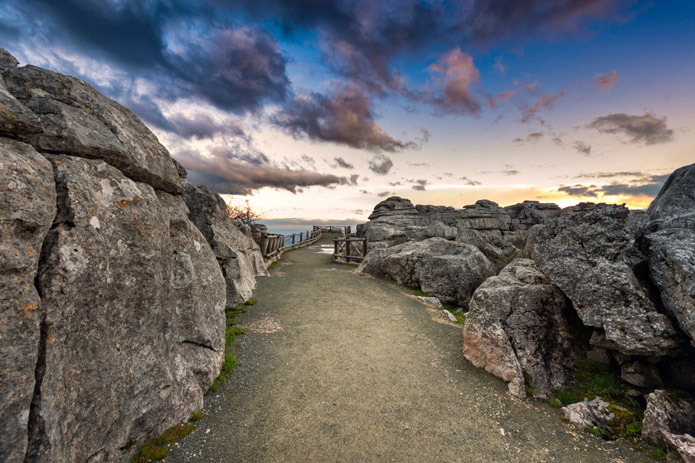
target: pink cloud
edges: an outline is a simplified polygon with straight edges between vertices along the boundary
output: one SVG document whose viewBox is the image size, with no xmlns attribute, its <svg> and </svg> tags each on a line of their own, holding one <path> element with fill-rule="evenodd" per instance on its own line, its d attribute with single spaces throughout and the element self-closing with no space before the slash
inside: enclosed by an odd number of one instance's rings
<svg viewBox="0 0 695 463">
<path fill-rule="evenodd" d="M 602 90 L 609 90 L 613 88 L 616 83 L 620 80 L 619 74 L 614 70 L 610 73 L 604 74 L 598 74 L 594 76 L 594 85 L 598 88 Z"/>
<path fill-rule="evenodd" d="M 443 95 L 432 98 L 431 102 L 445 112 L 452 113 L 468 113 L 477 114 L 481 107 L 475 96 L 471 87 L 479 82 L 480 73 L 473 63 L 473 58 L 469 55 L 464 53 L 458 47 L 441 56 L 438 61 L 427 68 L 431 72 L 442 75 L 435 83 L 444 87 Z"/>
</svg>

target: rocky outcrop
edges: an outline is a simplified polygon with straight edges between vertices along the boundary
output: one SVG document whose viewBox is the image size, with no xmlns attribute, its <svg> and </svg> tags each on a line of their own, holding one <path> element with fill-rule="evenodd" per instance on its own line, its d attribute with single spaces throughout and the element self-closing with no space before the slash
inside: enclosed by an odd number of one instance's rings
<svg viewBox="0 0 695 463">
<path fill-rule="evenodd" d="M 562 408 L 566 419 L 571 423 L 582 428 L 596 428 L 608 437 L 619 434 L 619 428 L 623 421 L 620 416 L 629 414 L 628 410 L 618 405 L 607 402 L 600 397 L 596 397 L 591 400 L 585 399 L 581 402 L 570 404 Z"/>
<path fill-rule="evenodd" d="M 198 187 L 186 182 L 185 187 L 184 199 L 190 211 L 189 217 L 206 238 L 216 257 L 226 281 L 226 298 L 228 306 L 236 305 L 247 301 L 251 296 L 255 287 L 255 276 L 268 275 L 258 244 L 253 239 L 246 235 L 228 218 L 226 204 L 222 198 L 213 191 L 203 186 Z"/>
<path fill-rule="evenodd" d="M 424 292 L 445 302 L 456 303 L 466 308 L 474 290 L 488 277 L 495 273 L 493 265 L 476 247 L 439 238 L 432 238 L 422 241 L 413 241 L 388 248 L 371 250 L 356 271 L 357 274 L 394 278 L 399 283 L 421 288 Z"/>
<path fill-rule="evenodd" d="M 607 342 L 603 345 L 626 355 L 665 355 L 681 344 L 682 338 L 667 316 L 659 310 L 658 296 L 654 296 L 646 272 L 646 258 L 638 248 L 635 236 L 626 225 L 628 210 L 623 206 L 585 203 L 566 210 L 558 218 L 536 228 L 529 242 L 528 249 L 540 268 L 569 298 L 584 324 L 598 329 Z"/>
<path fill-rule="evenodd" d="M 5 138 L 0 138 L 0 232 L 0 328 L 0 428 L 0 461 L 14 462 L 23 461 L 28 439 L 28 425 L 30 406 L 36 385 L 35 374 L 41 335 L 42 302 L 34 283 L 39 264 L 42 246 L 56 213 L 56 193 L 51 164 L 29 145 Z"/>
<path fill-rule="evenodd" d="M 0 50 L 0 246 L 0 399 L 0 460 L 9 462 L 52 461 L 128 462 L 140 442 L 183 420 L 202 406 L 203 395 L 216 376 L 224 355 L 225 305 L 225 282 L 216 257 L 201 231 L 189 220 L 189 209 L 181 198 L 183 169 L 176 164 L 150 131 L 132 113 L 78 79 L 30 66 L 20 68 L 7 52 Z"/>
<path fill-rule="evenodd" d="M 681 460 L 687 463 L 695 462 L 695 411 L 695 406 L 691 403 L 680 399 L 662 390 L 656 390 L 647 396 L 647 407 L 644 414 L 642 437 L 660 445 L 663 445 L 670 449 L 673 455 L 677 455 Z"/>
<path fill-rule="evenodd" d="M 649 268 L 651 276 L 660 291 L 662 301 L 667 310 L 673 315 L 682 329 L 690 338 L 691 343 L 695 345 L 695 164 L 677 169 L 668 179 L 647 211 L 650 222 L 645 228 L 645 244 L 649 257 Z"/>
<path fill-rule="evenodd" d="M 528 380 L 527 385 L 535 397 L 547 397 L 553 390 L 562 387 L 571 379 L 577 356 L 572 342 L 570 321 L 566 318 L 572 310 L 562 292 L 544 276 L 530 259 L 516 259 L 497 275 L 487 279 L 475 292 L 471 300 L 464 328 L 464 356 L 475 365 L 483 368 L 508 382 L 510 393 L 517 397 L 525 397 L 525 375 Z"/>
</svg>

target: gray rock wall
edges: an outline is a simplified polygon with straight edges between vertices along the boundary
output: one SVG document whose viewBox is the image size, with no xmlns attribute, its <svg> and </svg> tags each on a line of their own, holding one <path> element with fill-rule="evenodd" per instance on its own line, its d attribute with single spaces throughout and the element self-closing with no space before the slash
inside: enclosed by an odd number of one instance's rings
<svg viewBox="0 0 695 463">
<path fill-rule="evenodd" d="M 236 267 L 244 283 L 234 291 L 237 298 L 248 297 L 257 268 L 252 241 L 221 216 L 206 217 L 207 211 L 189 210 L 183 196 L 185 170 L 174 161 L 152 133 L 131 112 L 78 79 L 31 66 L 20 67 L 7 51 L 0 51 L 0 301 L 0 462 L 129 461 L 140 442 L 183 420 L 202 407 L 203 395 L 218 373 L 224 354 L 225 307 L 229 286 L 217 261 L 231 255 L 230 249 L 243 254 L 251 271 Z M 203 221 L 216 231 L 212 240 L 203 234 Z M 222 200 L 211 191 L 204 194 L 212 204 Z"/>
</svg>

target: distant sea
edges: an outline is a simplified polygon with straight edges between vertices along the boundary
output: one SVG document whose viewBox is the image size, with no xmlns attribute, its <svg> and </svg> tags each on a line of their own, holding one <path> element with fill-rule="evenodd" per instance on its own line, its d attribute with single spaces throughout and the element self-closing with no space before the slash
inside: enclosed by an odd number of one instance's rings
<svg viewBox="0 0 695 463">
<path fill-rule="evenodd" d="M 287 235 L 291 235 L 297 233 L 311 231 L 312 227 L 285 228 L 280 228 L 274 227 L 268 229 L 268 233 Z M 356 223 L 351 225 L 352 229 L 352 233 L 354 234 L 356 230 Z"/>
</svg>

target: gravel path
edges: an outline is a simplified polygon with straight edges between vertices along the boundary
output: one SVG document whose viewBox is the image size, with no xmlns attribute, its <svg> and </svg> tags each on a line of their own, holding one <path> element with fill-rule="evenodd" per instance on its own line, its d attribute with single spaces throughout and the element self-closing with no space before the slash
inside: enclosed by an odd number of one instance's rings
<svg viewBox="0 0 695 463">
<path fill-rule="evenodd" d="M 256 296 L 259 302 L 237 320 L 250 330 L 233 345 L 240 364 L 218 392 L 205 398 L 205 416 L 198 424 L 198 429 L 174 448 L 165 461 L 172 462 L 568 462 L 652 462 L 645 454 L 631 450 L 625 442 L 605 442 L 574 428 L 562 421 L 561 412 L 538 400 L 515 400 L 507 394 L 504 382 L 469 364 L 462 356 L 462 327 L 446 321 L 438 314 L 415 300 L 405 289 L 391 282 L 352 275 L 353 267 L 332 263 L 330 236 L 326 236 L 316 245 L 287 253 L 268 277 L 259 279 Z"/>
</svg>

